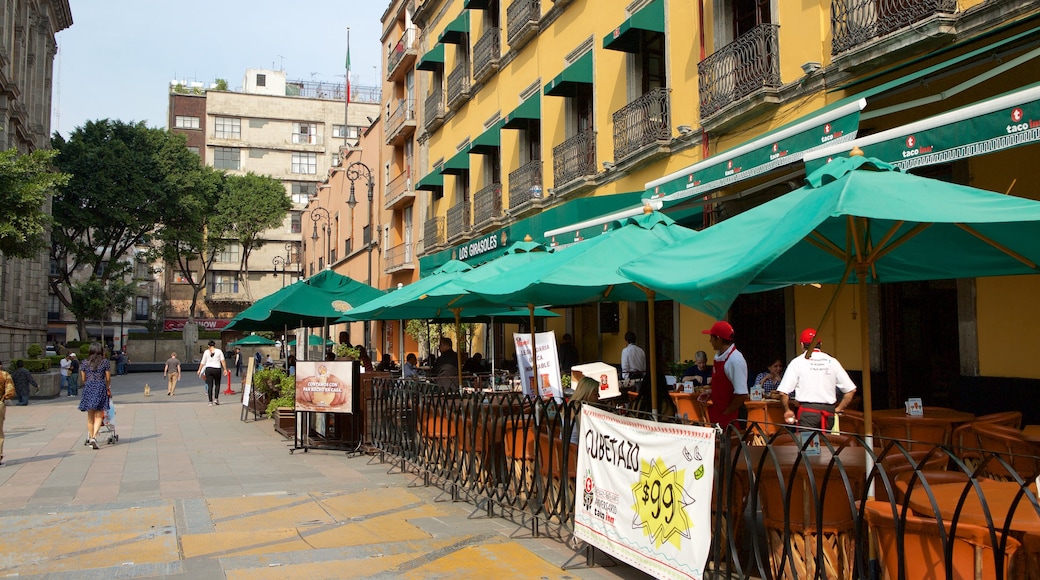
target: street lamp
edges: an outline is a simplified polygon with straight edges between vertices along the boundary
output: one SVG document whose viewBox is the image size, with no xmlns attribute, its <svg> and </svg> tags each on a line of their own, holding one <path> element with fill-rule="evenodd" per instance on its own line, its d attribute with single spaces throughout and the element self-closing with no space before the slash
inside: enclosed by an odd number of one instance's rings
<svg viewBox="0 0 1040 580">
<path fill-rule="evenodd" d="M 284 288 L 285 284 L 286 264 L 285 259 L 280 256 L 275 256 L 272 260 L 276 275 L 277 275 L 280 266 L 281 266 L 282 278 L 282 287 Z"/>
<path fill-rule="evenodd" d="M 350 181 L 349 197 L 346 203 L 353 210 L 358 203 L 355 194 L 355 182 L 363 176 L 367 181 L 368 216 L 367 225 L 369 229 L 369 239 L 367 244 L 368 272 L 367 284 L 372 286 L 372 251 L 376 241 L 376 237 L 371 229 L 373 218 L 372 214 L 374 193 L 374 182 L 371 169 L 359 160 L 349 164 L 344 171 L 346 178 Z M 371 339 L 371 321 L 365 321 L 364 326 L 364 347 L 369 350 Z"/>
<path fill-rule="evenodd" d="M 319 207 L 311 208 L 311 218 L 313 222 L 313 229 L 311 239 L 316 245 L 319 238 L 318 231 L 318 222 L 324 220 L 326 224 L 321 228 L 326 235 L 326 243 L 323 254 L 319 261 L 319 269 L 323 269 L 328 256 L 328 251 L 331 245 L 330 239 L 331 233 L 331 216 L 329 210 Z"/>
</svg>

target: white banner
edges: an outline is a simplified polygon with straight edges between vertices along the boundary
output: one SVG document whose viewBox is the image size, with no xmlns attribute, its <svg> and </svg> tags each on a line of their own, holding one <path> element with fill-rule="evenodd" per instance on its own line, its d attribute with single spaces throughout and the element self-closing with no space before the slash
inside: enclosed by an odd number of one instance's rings
<svg viewBox="0 0 1040 580">
<path fill-rule="evenodd" d="M 714 473 L 715 433 L 714 428 L 652 422 L 620 416 L 583 404 L 581 412 L 574 527 L 575 536 L 658 578 L 701 579 L 709 556 L 711 540 L 711 510 Z"/>
<path fill-rule="evenodd" d="M 555 336 L 554 332 L 550 331 L 535 334 L 537 354 L 537 373 L 533 370 L 530 340 L 530 333 L 514 333 L 514 340 L 519 372 L 525 395 L 532 396 L 532 377 L 537 375 L 538 396 L 542 398 L 555 397 L 558 402 L 563 402 L 563 394 L 561 373 Z"/>
</svg>

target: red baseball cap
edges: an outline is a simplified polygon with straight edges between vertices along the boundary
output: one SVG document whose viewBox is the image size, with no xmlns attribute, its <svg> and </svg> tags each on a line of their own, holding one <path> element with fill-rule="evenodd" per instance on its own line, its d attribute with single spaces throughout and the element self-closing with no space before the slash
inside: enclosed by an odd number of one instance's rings
<svg viewBox="0 0 1040 580">
<path fill-rule="evenodd" d="M 734 333 L 733 327 L 727 321 L 718 321 L 713 324 L 711 328 L 707 330 L 703 330 L 702 333 L 717 336 L 722 339 L 728 341 L 733 341 Z"/>
<path fill-rule="evenodd" d="M 800 338 L 800 342 L 804 344 L 809 344 L 813 342 L 817 334 L 816 330 L 812 328 L 807 328 L 802 331 Z"/>
</svg>

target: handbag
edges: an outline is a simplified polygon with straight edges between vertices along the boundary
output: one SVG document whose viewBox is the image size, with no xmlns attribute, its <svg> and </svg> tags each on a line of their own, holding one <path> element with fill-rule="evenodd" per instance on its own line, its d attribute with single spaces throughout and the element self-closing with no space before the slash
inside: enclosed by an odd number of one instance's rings
<svg viewBox="0 0 1040 580">
<path fill-rule="evenodd" d="M 12 377 L 7 371 L 0 370 L 0 382 L 5 385 L 3 400 L 7 400 L 14 399 L 17 395 Z"/>
</svg>

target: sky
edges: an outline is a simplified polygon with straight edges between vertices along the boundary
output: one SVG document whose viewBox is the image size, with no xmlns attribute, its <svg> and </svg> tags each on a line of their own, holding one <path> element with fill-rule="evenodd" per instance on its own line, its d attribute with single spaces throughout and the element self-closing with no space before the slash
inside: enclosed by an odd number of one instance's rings
<svg viewBox="0 0 1040 580">
<path fill-rule="evenodd" d="M 70 0 L 73 26 L 57 34 L 58 53 L 54 62 L 52 130 L 66 136 L 89 120 L 145 121 L 148 126 L 166 128 L 170 80 L 199 81 L 208 86 L 218 78 L 226 79 L 232 90 L 240 89 L 247 68 L 285 69 L 288 80 L 344 83 L 348 26 L 350 30 L 351 84 L 370 86 L 381 84 L 377 76 L 380 65 L 380 19 L 390 0 L 303 0 L 295 3 L 276 0 L 180 0 L 173 2 L 154 0 Z"/>
</svg>

